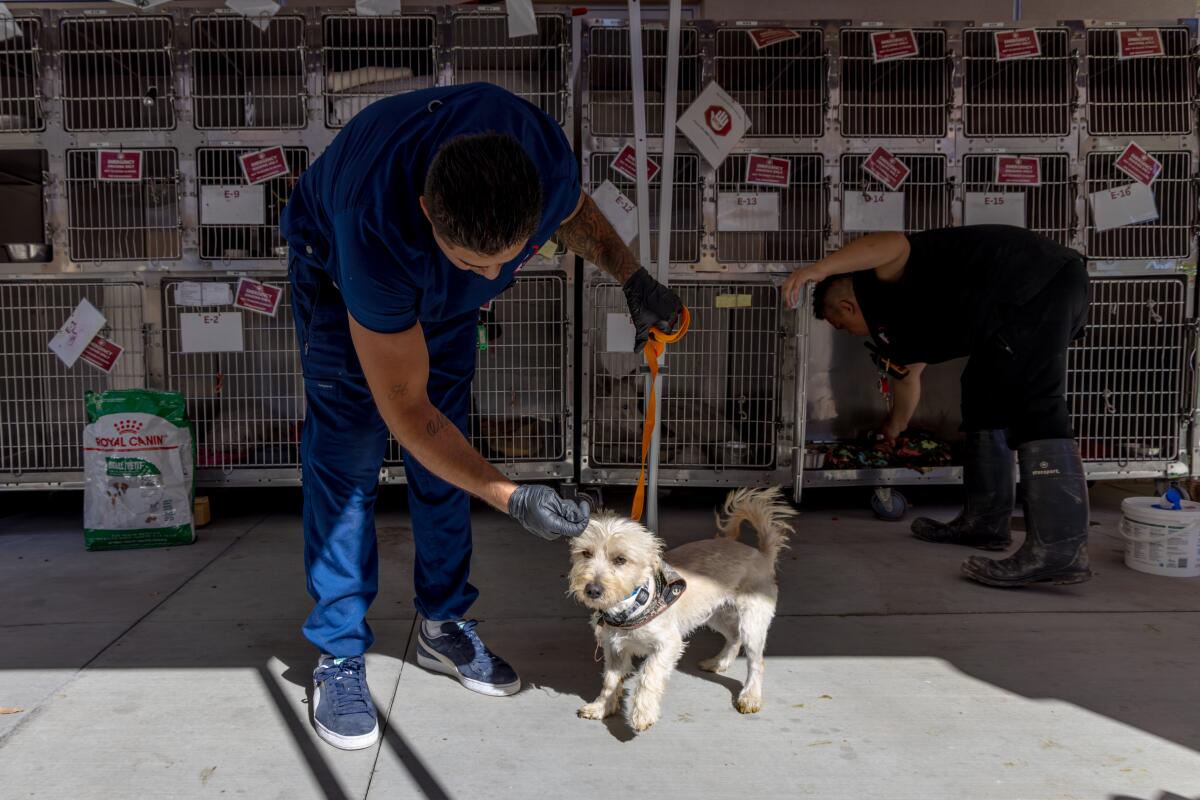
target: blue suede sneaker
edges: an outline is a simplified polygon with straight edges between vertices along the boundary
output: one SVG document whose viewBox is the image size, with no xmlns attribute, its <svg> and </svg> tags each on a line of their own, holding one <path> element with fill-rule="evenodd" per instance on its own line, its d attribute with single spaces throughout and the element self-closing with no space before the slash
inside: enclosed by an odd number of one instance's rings
<svg viewBox="0 0 1200 800">
<path fill-rule="evenodd" d="M 367 686 L 364 656 L 337 658 L 323 654 L 314 673 L 314 690 L 312 702 L 314 725 L 319 736 L 333 746 L 346 750 L 356 750 L 370 747 L 378 741 L 380 733 L 375 709 Z"/>
<path fill-rule="evenodd" d="M 521 689 L 520 679 L 510 665 L 487 649 L 475 631 L 478 622 L 459 620 L 439 623 L 421 622 L 416 646 L 417 662 L 423 668 L 455 677 L 465 687 L 479 693 L 492 696 L 506 696 L 514 694 Z"/>
</svg>

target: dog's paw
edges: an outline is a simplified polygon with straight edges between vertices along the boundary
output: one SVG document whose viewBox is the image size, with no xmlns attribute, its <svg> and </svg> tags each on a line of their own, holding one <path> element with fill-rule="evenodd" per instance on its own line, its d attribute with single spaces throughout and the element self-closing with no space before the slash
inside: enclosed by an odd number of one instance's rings
<svg viewBox="0 0 1200 800">
<path fill-rule="evenodd" d="M 583 719 L 599 720 L 603 720 L 606 716 L 604 703 L 598 702 L 594 702 L 585 705 L 578 709 L 577 716 Z"/>
<path fill-rule="evenodd" d="M 706 659 L 698 663 L 698 668 L 706 672 L 719 673 L 723 673 L 731 666 L 727 663 L 723 663 L 721 659 L 714 657 L 715 658 Z"/>
<path fill-rule="evenodd" d="M 628 721 L 631 728 L 638 733 L 643 732 L 651 727 L 659 720 L 659 714 L 635 709 L 631 713 Z"/>
<path fill-rule="evenodd" d="M 736 707 L 739 712 L 743 714 L 751 714 L 756 713 L 762 709 L 762 701 L 761 696 L 755 695 L 749 695 L 743 693 L 737 698 Z"/>
</svg>

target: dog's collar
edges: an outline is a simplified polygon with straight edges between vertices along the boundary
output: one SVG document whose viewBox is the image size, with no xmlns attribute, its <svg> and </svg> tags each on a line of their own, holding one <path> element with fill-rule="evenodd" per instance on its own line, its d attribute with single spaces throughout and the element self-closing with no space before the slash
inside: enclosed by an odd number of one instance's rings
<svg viewBox="0 0 1200 800">
<path fill-rule="evenodd" d="M 610 627 L 625 629 L 633 629 L 643 626 L 657 617 L 682 596 L 687 586 L 685 579 L 671 567 L 664 563 L 661 569 L 654 576 L 654 590 L 652 594 L 649 585 L 640 587 L 615 609 L 599 612 L 599 622 Z M 625 607 L 630 598 L 635 601 Z"/>
</svg>

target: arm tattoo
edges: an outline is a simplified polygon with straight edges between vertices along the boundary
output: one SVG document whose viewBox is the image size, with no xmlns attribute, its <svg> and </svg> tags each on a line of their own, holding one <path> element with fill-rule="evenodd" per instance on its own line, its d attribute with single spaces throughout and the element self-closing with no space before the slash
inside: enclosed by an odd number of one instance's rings
<svg viewBox="0 0 1200 800">
<path fill-rule="evenodd" d="M 437 436 L 443 430 L 452 424 L 450 420 L 438 410 L 435 418 L 426 422 L 426 431 L 431 438 Z"/>
<path fill-rule="evenodd" d="M 392 386 L 389 391 L 387 396 L 389 400 L 394 400 L 408 395 L 408 387 L 407 383 L 397 383 Z"/>
<path fill-rule="evenodd" d="M 566 247 L 607 272 L 623 284 L 640 268 L 635 256 L 623 242 L 590 196 L 585 196 L 583 204 L 574 218 L 560 226 L 555 237 Z"/>
</svg>

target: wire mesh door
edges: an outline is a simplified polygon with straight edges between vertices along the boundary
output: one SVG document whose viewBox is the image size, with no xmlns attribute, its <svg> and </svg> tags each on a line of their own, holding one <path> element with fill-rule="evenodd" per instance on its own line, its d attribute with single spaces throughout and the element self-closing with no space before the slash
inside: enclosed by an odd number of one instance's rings
<svg viewBox="0 0 1200 800">
<path fill-rule="evenodd" d="M 1189 30 L 1182 26 L 1153 29 L 1162 37 L 1162 56 L 1121 58 L 1120 36 L 1127 31 L 1119 28 L 1091 29 L 1087 31 L 1087 113 L 1089 132 L 1094 135 L 1147 134 L 1185 134 L 1191 130 L 1193 105 L 1196 91 L 1196 67 Z"/>
<path fill-rule="evenodd" d="M 144 387 L 146 375 L 142 286 L 126 282 L 89 282 L 44 280 L 33 282 L 0 282 L 0 482 L 37 482 L 39 473 L 82 473 L 82 430 L 86 423 L 84 392 Z M 47 349 L 47 344 L 83 299 L 87 299 L 107 320 L 99 334 L 124 349 L 108 374 L 81 358 L 69 368 Z"/>
<path fill-rule="evenodd" d="M 1186 299 L 1186 281 L 1172 278 L 1124 278 L 1093 280 L 1090 286 L 1091 301 L 1085 338 L 1073 345 L 1068 352 L 1067 394 L 1082 455 L 1087 462 L 1171 462 L 1179 456 L 1186 401 L 1184 394 Z"/>
<path fill-rule="evenodd" d="M 949 58 L 946 31 L 939 29 L 919 29 L 914 31 L 918 54 L 910 57 L 876 63 L 870 37 L 881 29 L 842 29 L 841 34 L 840 71 L 841 107 L 840 112 L 841 134 L 848 137 L 941 137 L 946 135 L 950 105 L 952 101 L 952 63 Z"/>
<path fill-rule="evenodd" d="M 60 23 L 64 126 L 71 131 L 163 130 L 175 127 L 175 89 L 172 57 L 173 25 L 169 16 L 125 17 L 65 18 Z"/>
<path fill-rule="evenodd" d="M 962 112 L 965 135 L 975 137 L 1041 136 L 1066 136 L 1070 132 L 1072 111 L 1075 104 L 1075 60 L 1070 51 L 1070 34 L 1066 28 L 1037 29 L 1035 33 L 1041 55 L 1018 58 L 999 58 L 997 36 L 1004 33 L 1003 29 L 988 29 L 966 29 L 963 34 L 963 89 Z"/>
<path fill-rule="evenodd" d="M 716 171 L 717 217 L 717 253 L 722 262 L 794 264 L 815 261 L 823 257 L 828 219 L 828 188 L 824 174 L 823 156 L 816 154 L 790 155 L 784 154 L 730 154 Z M 769 186 L 747 182 L 756 177 L 750 171 L 751 158 L 758 165 L 768 158 L 773 165 L 787 164 L 787 185 Z M 740 213 L 746 203 L 753 203 L 757 213 Z M 772 175 L 779 175 L 777 165 Z"/>
<path fill-rule="evenodd" d="M 0 134 L 7 132 L 30 132 L 43 130 L 45 126 L 40 80 L 42 65 L 40 45 L 41 23 L 37 18 L 0 18 Z"/>
<path fill-rule="evenodd" d="M 284 291 L 275 317 L 237 309 L 226 303 L 218 305 L 196 305 L 186 294 L 188 281 L 163 281 L 162 293 L 165 381 L 168 389 L 181 392 L 187 398 L 189 414 L 195 428 L 197 467 L 229 473 L 244 470 L 299 467 L 299 429 L 304 415 L 303 382 L 290 303 L 290 288 L 286 279 L 263 281 Z M 198 345 L 183 338 L 184 315 L 208 315 L 237 313 L 241 322 L 243 350 L 236 352 L 189 352 Z M 232 294 L 237 281 L 214 281 L 227 283 Z"/>
<path fill-rule="evenodd" d="M 660 462 L 664 469 L 770 471 L 776 466 L 776 431 L 780 422 L 779 355 L 782 342 L 779 290 L 767 283 L 688 283 L 671 284 L 692 313 L 689 333 L 668 351 L 663 387 Z M 638 469 L 645 407 L 645 378 L 639 371 L 644 361 L 640 354 L 608 351 L 608 321 L 611 314 L 628 319 L 628 310 L 619 285 L 605 282 L 590 288 L 589 339 L 590 392 L 587 421 L 590 465 L 594 468 Z"/>
<path fill-rule="evenodd" d="M 150 149 L 130 152 L 140 152 L 141 178 L 137 180 L 100 180 L 100 160 L 102 151 L 97 149 L 67 150 L 68 245 L 71 257 L 77 261 L 152 260 L 179 259 L 181 252 L 181 227 L 178 158 L 175 149 Z"/>
<path fill-rule="evenodd" d="M 304 147 L 285 147 L 284 154 L 290 173 L 256 185 L 246 185 L 239 159 L 244 154 L 253 152 L 258 148 L 198 148 L 197 153 L 197 169 L 196 178 L 200 197 L 199 224 L 200 258 L 205 260 L 286 259 L 287 245 L 279 231 L 280 216 L 298 178 L 308 166 L 309 154 Z"/>
<path fill-rule="evenodd" d="M 910 173 L 899 190 L 904 196 L 903 232 L 909 233 L 949 226 L 951 219 L 951 185 L 947 179 L 947 156 L 932 154 L 895 154 L 897 158 L 909 168 Z M 841 156 L 839 194 L 843 217 L 841 239 L 842 245 L 865 234 L 846 230 L 846 196 L 851 192 L 882 192 L 888 188 L 861 167 L 869 156 L 865 154 L 845 154 Z"/>
<path fill-rule="evenodd" d="M 1075 213 L 1075 187 L 1067 154 L 1040 154 L 1020 153 L 1023 159 L 1038 159 L 1040 182 L 1038 186 L 1021 186 L 996 184 L 998 156 L 983 154 L 968 154 L 963 157 L 963 193 L 1006 193 L 1024 196 L 1025 212 L 1025 227 L 1066 246 L 1070 246 L 1076 224 Z"/>
<path fill-rule="evenodd" d="M 628 27 L 594 27 L 589 30 L 588 75 L 588 118 L 591 136 L 634 136 L 629 39 Z M 647 136 L 662 136 L 667 60 L 667 31 L 661 28 L 644 27 L 642 33 Z M 680 31 L 678 75 L 678 114 L 682 113 L 700 92 L 702 64 L 697 31 L 685 25 Z"/>
<path fill-rule="evenodd" d="M 365 17 L 346 15 L 330 15 L 323 19 L 322 67 L 325 102 L 325 120 L 328 127 L 343 127 L 356 113 L 380 98 L 434 86 L 437 78 L 437 43 L 435 18 L 429 15 Z"/>
<path fill-rule="evenodd" d="M 691 154 L 676 154 L 672 197 L 672 220 L 669 258 L 672 263 L 694 263 L 699 260 L 701 239 L 703 231 L 703 187 L 698 156 Z M 611 181 L 618 190 L 632 201 L 637 202 L 636 181 L 612 168 L 616 153 L 592 153 L 590 159 L 590 172 L 587 191 L 592 192 L 606 180 Z M 659 203 L 661 196 L 660 179 L 658 175 L 649 184 L 651 252 L 658 253 Z M 650 155 L 651 160 L 660 165 L 661 156 Z M 636 253 L 638 247 L 636 238 L 629 244 Z"/>
<path fill-rule="evenodd" d="M 749 136 L 795 138 L 823 136 L 825 129 L 825 113 L 828 91 L 826 73 L 828 68 L 823 33 L 820 29 L 793 29 L 796 37 L 759 49 L 749 28 L 723 28 L 716 31 L 715 81 L 740 104 L 754 123 Z"/>
<path fill-rule="evenodd" d="M 1087 256 L 1097 259 L 1148 259 L 1187 258 L 1191 251 L 1196 213 L 1195 190 L 1192 177 L 1192 159 L 1189 152 L 1151 152 L 1162 165 L 1162 170 L 1151 186 L 1159 218 L 1153 221 L 1123 226 L 1102 231 L 1096 230 L 1092 201 L 1087 204 L 1086 229 Z M 1120 152 L 1093 152 L 1086 156 L 1086 192 L 1090 195 L 1130 184 L 1133 179 L 1114 165 Z"/>
<path fill-rule="evenodd" d="M 488 82 L 498 85 L 529 101 L 561 124 L 567 121 L 568 99 L 567 81 L 569 64 L 567 48 L 567 20 L 559 14 L 540 14 L 536 15 L 537 33 L 529 36 L 509 38 L 506 16 L 477 13 L 456 14 L 452 24 L 452 41 L 450 52 L 454 83 Z"/>
<path fill-rule="evenodd" d="M 298 16 L 279 15 L 268 20 L 251 20 L 238 16 L 202 16 L 192 19 L 192 91 L 195 126 L 200 129 L 262 128 L 293 129 L 306 126 L 304 19 Z"/>
</svg>

